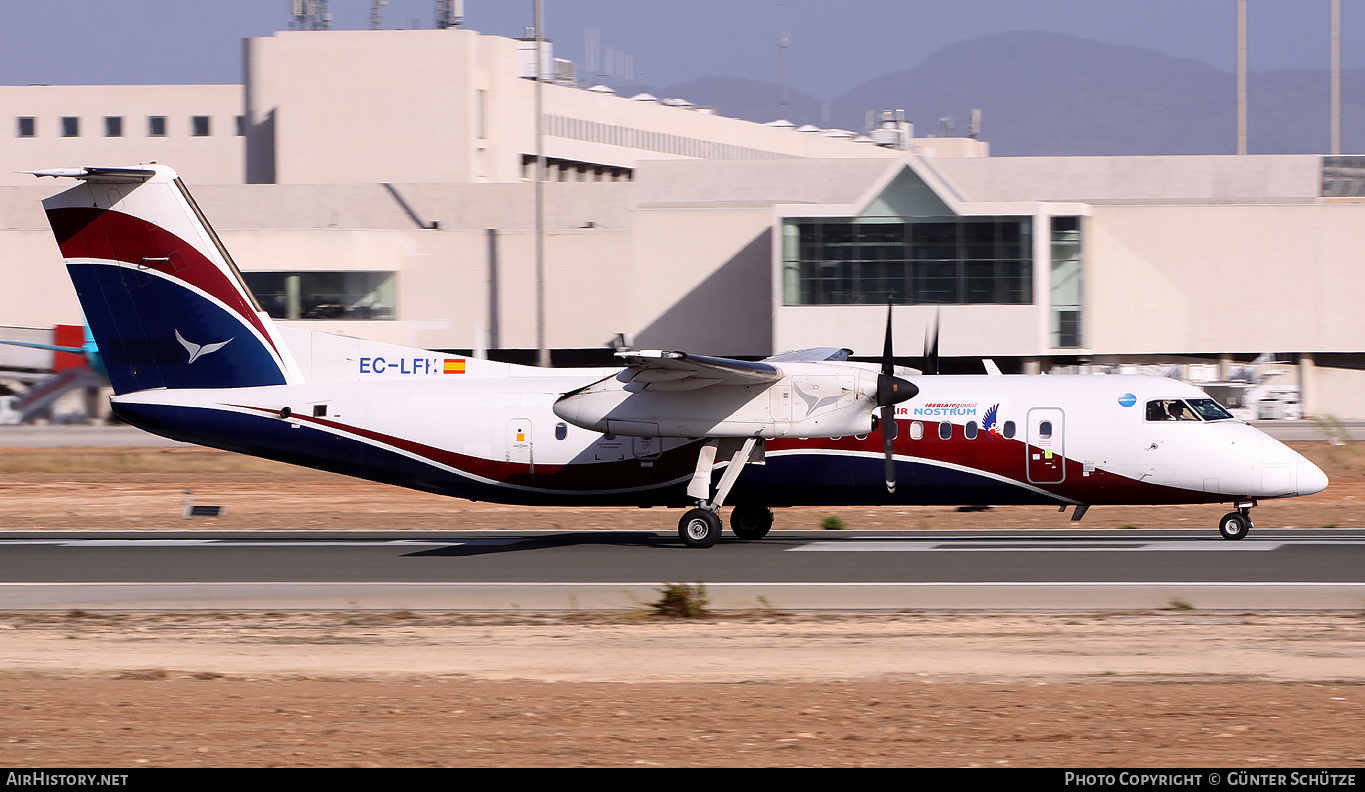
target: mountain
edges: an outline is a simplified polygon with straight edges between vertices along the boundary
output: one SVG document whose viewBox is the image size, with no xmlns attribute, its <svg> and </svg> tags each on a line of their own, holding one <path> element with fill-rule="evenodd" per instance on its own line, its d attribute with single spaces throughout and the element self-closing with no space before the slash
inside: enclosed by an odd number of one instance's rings
<svg viewBox="0 0 1365 792">
<path fill-rule="evenodd" d="M 957 134 L 963 134 L 969 109 L 983 110 L 982 136 L 996 156 L 1210 154 L 1236 153 L 1236 76 L 1196 60 L 1176 58 L 1142 48 L 1112 45 L 1059 34 L 1033 31 L 996 34 L 957 43 L 934 52 L 919 65 L 872 79 L 827 103 L 792 90 L 789 121 L 862 131 L 869 110 L 904 109 L 920 136 L 938 133 L 940 117 L 952 117 Z M 1326 153 L 1328 149 L 1328 75 L 1325 69 L 1250 73 L 1249 78 L 1249 149 L 1251 153 Z M 676 96 L 717 108 L 721 113 L 761 123 L 777 116 L 778 86 L 766 82 L 709 76 L 663 89 L 659 96 Z M 1342 152 L 1365 152 L 1365 69 L 1342 72 Z"/>
<path fill-rule="evenodd" d="M 719 114 L 763 123 L 783 117 L 799 126 L 804 124 L 831 125 L 822 117 L 828 103 L 802 92 L 788 89 L 785 114 L 781 105 L 782 91 L 776 83 L 732 77 L 704 77 L 663 88 L 659 98 L 683 98 L 698 105 L 715 107 Z"/>
</svg>

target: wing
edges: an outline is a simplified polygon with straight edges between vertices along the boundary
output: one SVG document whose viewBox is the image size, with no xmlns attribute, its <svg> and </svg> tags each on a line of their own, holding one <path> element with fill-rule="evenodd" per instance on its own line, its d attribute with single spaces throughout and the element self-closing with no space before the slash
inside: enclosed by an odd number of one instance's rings
<svg viewBox="0 0 1365 792">
<path fill-rule="evenodd" d="M 618 378 L 627 382 L 626 389 L 632 391 L 679 391 L 694 390 L 714 385 L 751 385 L 775 382 L 783 376 L 781 370 L 765 362 L 752 362 L 732 359 L 700 356 L 676 351 L 650 350 L 635 350 L 616 354 L 625 361 L 627 368 Z"/>
<path fill-rule="evenodd" d="M 809 362 L 832 361 L 846 361 L 852 352 L 849 348 L 817 347 L 790 351 L 765 358 L 763 362 Z"/>
</svg>

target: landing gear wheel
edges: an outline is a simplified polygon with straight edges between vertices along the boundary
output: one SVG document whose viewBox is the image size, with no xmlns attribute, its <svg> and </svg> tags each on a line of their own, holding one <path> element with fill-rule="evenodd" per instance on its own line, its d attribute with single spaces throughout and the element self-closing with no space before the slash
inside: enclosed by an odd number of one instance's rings
<svg viewBox="0 0 1365 792">
<path fill-rule="evenodd" d="M 760 539 L 768 533 L 774 521 L 774 514 L 771 508 L 762 505 L 742 504 L 734 507 L 731 512 L 729 520 L 731 530 L 737 537 L 747 540 L 755 540 Z"/>
<path fill-rule="evenodd" d="M 1244 538 L 1253 526 L 1249 516 L 1240 512 L 1231 512 L 1224 516 L 1219 523 L 1219 531 L 1223 538 L 1229 540 L 1239 540 Z"/>
<path fill-rule="evenodd" d="M 716 544 L 720 537 L 722 526 L 721 520 L 717 514 L 704 508 L 693 508 L 686 512 L 679 522 L 679 536 L 685 545 L 692 548 L 708 548 Z"/>
</svg>

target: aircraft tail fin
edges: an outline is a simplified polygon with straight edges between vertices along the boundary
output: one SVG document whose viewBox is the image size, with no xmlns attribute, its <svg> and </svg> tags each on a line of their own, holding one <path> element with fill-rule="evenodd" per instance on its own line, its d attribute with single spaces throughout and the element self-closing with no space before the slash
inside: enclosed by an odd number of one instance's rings
<svg viewBox="0 0 1365 792">
<path fill-rule="evenodd" d="M 73 177 L 83 182 L 42 202 L 116 394 L 155 388 L 214 388 L 276 385 L 299 381 L 298 368 L 274 325 L 249 290 L 228 253 L 174 170 L 156 164 L 125 168 L 69 168 L 31 172 L 34 176 Z"/>
</svg>

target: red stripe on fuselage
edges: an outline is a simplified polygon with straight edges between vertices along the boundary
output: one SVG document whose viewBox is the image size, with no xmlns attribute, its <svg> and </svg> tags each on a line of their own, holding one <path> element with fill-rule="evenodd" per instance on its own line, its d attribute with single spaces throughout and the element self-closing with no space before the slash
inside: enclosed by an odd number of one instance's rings
<svg viewBox="0 0 1365 792">
<path fill-rule="evenodd" d="M 925 464 L 939 461 L 998 476 L 1011 483 L 1034 487 L 1067 500 L 1094 505 L 1115 505 L 1220 502 L 1227 497 L 1144 482 L 1096 468 L 1087 475 L 1082 463 L 1066 459 L 1066 480 L 1059 484 L 1033 484 L 1025 479 L 1027 445 L 998 436 L 912 441 L 904 430 L 896 442 L 896 453 L 925 460 Z M 695 468 L 697 446 L 690 443 L 663 453 L 646 468 L 638 459 L 546 465 L 536 464 L 534 474 L 527 464 L 472 457 L 409 440 L 321 418 L 294 415 L 294 419 L 348 433 L 411 453 L 420 458 L 499 483 L 536 489 L 589 490 L 613 490 L 667 485 L 689 476 Z M 770 453 L 785 451 L 812 452 L 835 450 L 879 457 L 882 453 L 880 437 L 874 433 L 861 441 L 855 438 L 794 440 L 768 440 L 767 449 Z M 913 479 L 897 492 L 903 497 L 914 492 Z M 277 414 L 275 409 L 236 405 L 265 414 Z M 913 497 L 907 500 L 889 497 L 887 503 L 914 503 Z"/>
<path fill-rule="evenodd" d="M 191 244 L 151 222 L 115 210 L 81 207 L 64 207 L 48 210 L 47 215 L 63 256 L 68 259 L 81 258 L 114 260 L 153 270 L 197 288 L 220 301 L 258 331 L 279 357 L 279 351 L 253 307 L 240 291 L 238 284 Z M 162 261 L 148 261 L 148 259 L 169 259 Z"/>
<path fill-rule="evenodd" d="M 1092 505 L 1149 504 L 1213 502 L 1229 500 L 1225 496 L 1140 481 L 1096 467 L 1088 472 L 1082 462 L 1058 456 L 1065 467 L 1064 481 L 1058 483 L 1029 482 L 1027 472 L 1028 454 L 1042 451 L 1019 440 L 983 432 L 975 439 L 963 438 L 961 425 L 954 425 L 952 439 L 942 440 L 934 433 L 937 424 L 925 424 L 926 434 L 921 440 L 911 440 L 907 421 L 898 421 L 899 432 L 894 445 L 896 455 L 926 460 L 930 464 L 935 461 L 994 475 L 1023 486 L 1033 487 L 1068 500 Z M 829 449 L 879 456 L 883 453 L 880 434 L 874 432 L 860 440 L 855 437 L 771 440 L 767 444 L 767 452 Z M 914 481 L 898 482 L 913 490 Z"/>
</svg>

